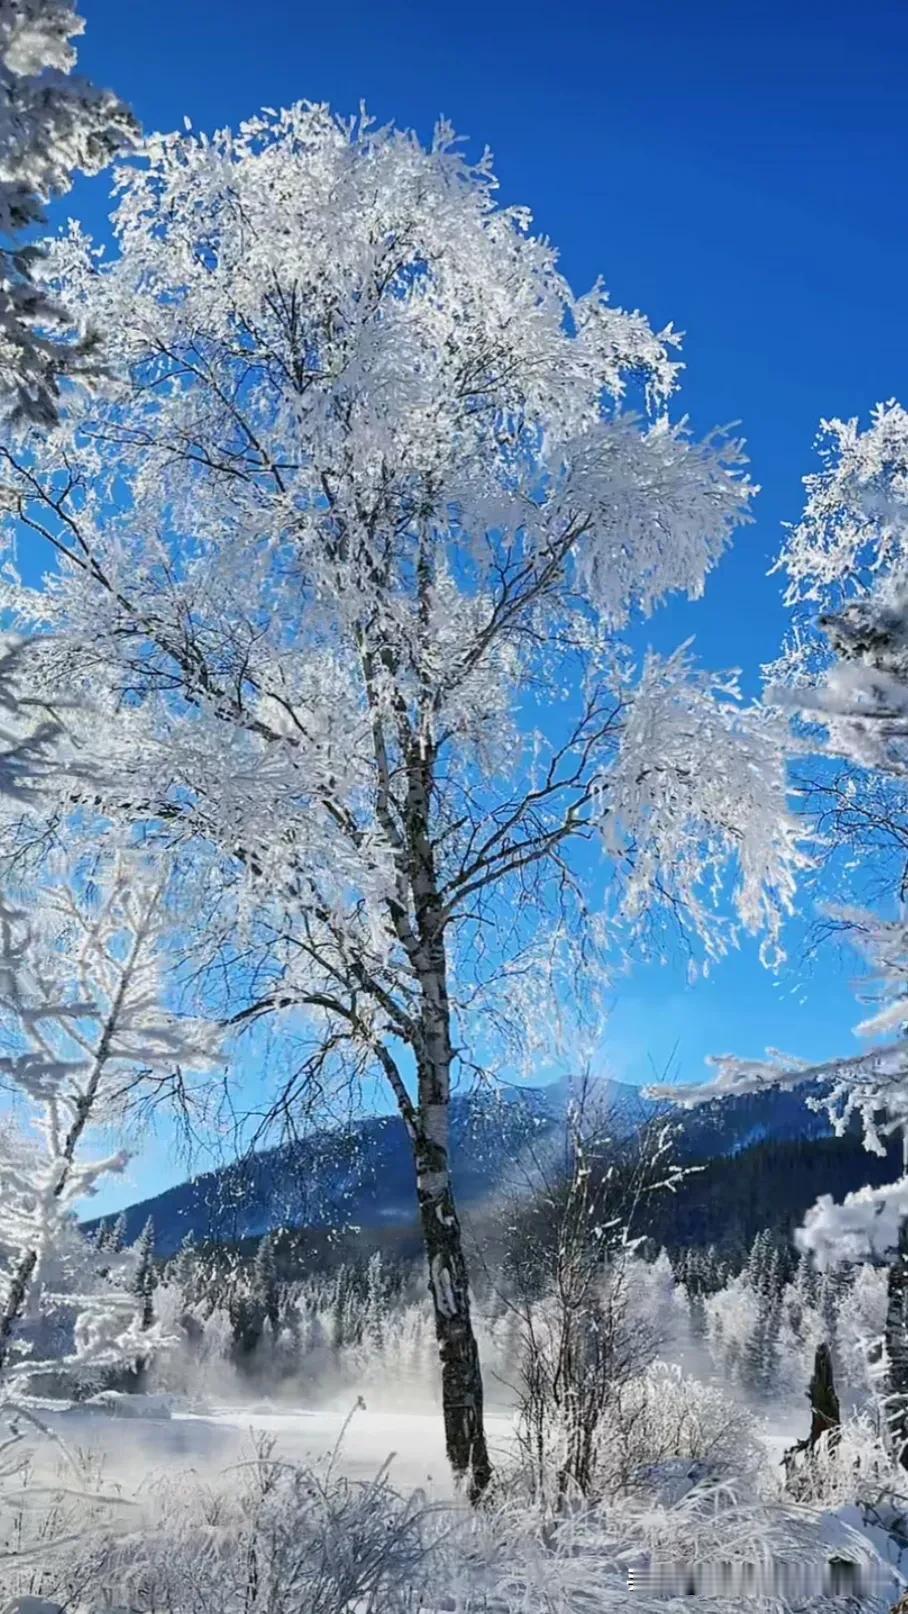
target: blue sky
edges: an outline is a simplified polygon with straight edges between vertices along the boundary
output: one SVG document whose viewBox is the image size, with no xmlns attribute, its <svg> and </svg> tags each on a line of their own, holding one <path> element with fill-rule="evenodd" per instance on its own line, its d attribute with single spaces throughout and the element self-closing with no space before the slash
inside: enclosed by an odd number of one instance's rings
<svg viewBox="0 0 908 1614">
<path fill-rule="evenodd" d="M 199 128 L 234 122 L 258 109 L 305 96 L 351 113 L 363 99 L 373 114 L 429 133 L 438 114 L 445 113 L 477 150 L 487 142 L 495 154 L 503 200 L 525 202 L 561 251 L 564 270 L 578 288 L 602 273 L 615 301 L 686 331 L 683 403 L 698 430 L 740 419 L 761 493 L 756 519 L 714 576 L 702 605 L 673 604 L 651 624 L 648 636 L 663 649 L 694 633 L 700 658 L 717 667 L 740 666 L 756 690 L 759 664 L 775 655 L 784 627 L 779 580 L 766 575 L 786 520 L 797 519 L 817 421 L 824 415 L 865 413 L 877 400 L 908 395 L 908 225 L 905 220 L 907 8 L 903 0 L 868 0 L 863 6 L 816 0 L 578 0 L 570 7 L 463 1 L 454 8 L 403 0 L 308 6 L 298 0 L 154 0 L 85 0 L 81 68 L 130 100 L 146 129 L 178 126 L 186 113 Z M 639 1080 L 674 1058 L 680 1076 L 699 1076 L 708 1051 L 758 1052 L 768 1043 L 816 1057 L 846 1050 L 857 1011 L 848 989 L 855 961 L 829 954 L 805 970 L 798 925 L 790 937 L 791 969 L 774 981 L 748 949 L 691 989 L 680 966 L 646 969 L 616 989 L 606 1053 L 615 1075 Z M 164 1137 L 113 1204 L 178 1176 Z M 103 228 L 106 184 L 80 185 L 63 210 Z"/>
</svg>

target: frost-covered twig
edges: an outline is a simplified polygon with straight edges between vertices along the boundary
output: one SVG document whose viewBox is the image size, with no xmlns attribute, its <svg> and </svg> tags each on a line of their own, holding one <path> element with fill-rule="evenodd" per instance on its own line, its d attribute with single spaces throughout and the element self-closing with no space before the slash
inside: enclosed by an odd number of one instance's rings
<svg viewBox="0 0 908 1614">
<path fill-rule="evenodd" d="M 23 1325 L 29 1321 L 40 1330 L 42 1315 L 67 1302 L 74 1315 L 70 1348 L 56 1353 L 60 1366 L 98 1365 L 141 1355 L 133 1298 L 100 1275 L 104 1263 L 75 1225 L 74 1209 L 105 1175 L 122 1170 L 129 1156 L 123 1151 L 86 1157 L 83 1148 L 89 1128 L 114 1126 L 125 1116 L 132 1094 L 151 1074 L 175 1065 L 199 1066 L 211 1062 L 217 1042 L 210 1028 L 177 1018 L 163 1006 L 160 953 L 166 929 L 160 890 L 139 858 L 122 856 L 102 876 L 99 889 L 73 881 L 48 884 L 34 892 L 28 913 L 0 897 L 0 1013 L 9 1049 L 0 1059 L 0 1072 L 24 1109 L 20 1130 L 7 1133 L 0 1146 L 0 1241 L 6 1254 L 5 1291 L 0 1312 L 0 1373 L 9 1386 L 11 1374 L 37 1370 L 30 1351 L 16 1350 Z"/>
</svg>

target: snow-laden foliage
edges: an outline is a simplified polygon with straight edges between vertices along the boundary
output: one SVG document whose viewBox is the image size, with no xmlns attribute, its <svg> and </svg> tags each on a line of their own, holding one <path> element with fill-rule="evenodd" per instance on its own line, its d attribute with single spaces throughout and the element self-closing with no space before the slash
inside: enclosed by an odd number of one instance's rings
<svg viewBox="0 0 908 1614">
<path fill-rule="evenodd" d="M 62 296 L 118 339 L 116 380 L 37 459 L 34 476 L 6 479 L 9 507 L 49 533 L 67 557 L 46 593 L 9 596 L 23 616 L 56 630 L 48 673 L 139 694 L 132 723 L 117 726 L 133 809 L 166 815 L 240 871 L 257 909 L 266 888 L 309 898 L 309 944 L 282 948 L 285 996 L 336 1018 L 338 952 L 353 946 L 374 985 L 362 998 L 360 1042 L 406 1007 L 381 1000 L 413 943 L 415 869 L 409 840 L 418 760 L 432 798 L 430 834 L 444 919 L 451 922 L 501 879 L 517 883 L 574 837 L 602 824 L 635 918 L 664 892 L 710 947 L 721 947 L 723 927 L 708 902 L 729 861 L 741 856 L 740 921 L 775 937 L 797 863 L 776 733 L 741 707 L 732 683 L 704 678 L 680 655 L 633 679 L 615 635 L 637 607 L 648 611 L 674 589 L 697 595 L 750 501 L 737 444 L 693 443 L 663 412 L 677 379 L 676 336 L 610 306 L 601 287 L 575 297 L 522 210 L 496 208 L 488 158 L 471 168 L 444 127 L 429 152 L 397 130 L 340 124 L 324 108 L 299 106 L 208 139 L 187 134 L 149 141 L 144 166 L 120 174 L 119 256 L 106 267 L 77 232 L 54 251 Z M 649 420 L 622 406 L 640 382 L 656 411 Z M 533 688 L 556 713 L 526 711 Z"/>
<path fill-rule="evenodd" d="M 838 1204 L 829 1194 L 821 1195 L 807 1214 L 797 1237 L 801 1248 L 822 1263 L 859 1260 L 867 1256 L 886 1259 L 898 1248 L 900 1229 L 908 1213 L 908 1178 L 903 1177 L 896 1182 L 875 1188 L 865 1187 L 851 1192 Z"/>
<path fill-rule="evenodd" d="M 759 1612 L 812 1614 L 834 1609 L 849 1592 L 869 1614 L 882 1613 L 901 1590 L 901 1579 L 879 1555 L 887 1536 L 852 1500 L 853 1465 L 841 1476 L 818 1472 L 818 1506 L 795 1506 L 761 1489 L 745 1466 L 736 1465 L 723 1484 L 708 1477 L 708 1465 L 682 1457 L 649 1463 L 626 1495 L 550 1518 L 518 1493 L 499 1493 L 475 1513 L 394 1489 L 382 1467 L 371 1479 L 353 1480 L 344 1475 L 343 1439 L 326 1461 L 299 1463 L 285 1457 L 278 1440 L 259 1437 L 230 1469 L 201 1477 L 195 1467 L 148 1474 L 139 1496 L 124 1495 L 118 1517 L 111 1495 L 75 1514 L 78 1467 L 60 1475 L 59 1496 L 47 1487 L 30 1501 L 27 1474 L 18 1496 L 4 1495 L 0 1539 L 14 1548 L 0 1556 L 0 1587 L 19 1614 L 62 1607 L 84 1614 L 111 1607 L 166 1608 L 177 1614 L 258 1614 L 363 1614 L 370 1609 L 413 1614 L 612 1614 L 632 1606 L 650 1614 L 702 1597 L 720 1614 L 739 1609 L 742 1596 Z M 869 1434 L 861 1429 L 848 1448 L 861 1454 L 860 1472 L 880 1505 L 889 1476 L 875 1463 Z M 841 1507 L 844 1517 L 821 1511 L 823 1505 Z"/>
<path fill-rule="evenodd" d="M 763 1059 L 720 1056 L 713 1081 L 683 1089 L 655 1088 L 652 1093 L 686 1105 L 810 1084 L 814 1107 L 825 1107 L 839 1135 L 858 1117 L 867 1149 L 883 1154 L 887 1135 L 908 1129 L 908 952 L 904 900 L 905 745 L 908 729 L 908 413 L 894 402 L 878 407 L 865 431 L 856 420 L 824 422 L 821 440 L 823 470 L 805 479 L 808 497 L 802 520 L 791 532 L 777 565 L 788 577 L 787 601 L 795 613 L 795 628 L 784 654 L 771 670 L 768 700 L 793 713 L 800 727 L 792 748 L 803 756 L 819 751 L 820 767 L 810 784 L 827 844 L 847 846 L 852 863 L 871 852 L 879 881 L 891 858 L 896 915 L 842 907 L 829 911 L 829 921 L 847 933 L 869 960 L 869 978 L 861 992 L 873 1009 L 855 1029 L 872 1043 L 867 1052 L 815 1064 L 771 1051 Z M 840 1208 L 826 1195 L 809 1214 L 802 1232 L 802 1246 L 825 1259 L 837 1252 L 848 1259 L 893 1251 L 908 1203 L 905 1179 L 891 1189 L 864 1189 L 850 1195 Z"/>
<path fill-rule="evenodd" d="M 770 698 L 797 709 L 826 732 L 829 750 L 863 768 L 902 778 L 908 761 L 905 744 L 908 709 L 908 461 L 908 413 L 895 401 L 876 407 L 869 426 L 862 430 L 857 420 L 824 422 L 820 440 L 823 470 L 805 478 L 808 496 L 804 514 L 783 548 L 777 567 L 788 576 L 787 602 L 795 612 L 795 631 L 782 657 L 771 669 Z"/>
<path fill-rule="evenodd" d="M 133 118 L 118 99 L 71 74 L 77 58 L 73 42 L 85 26 L 67 0 L 2 0 L 0 7 L 0 230 L 4 243 L 0 256 L 0 397 L 4 413 L 16 420 L 51 426 L 57 417 L 61 377 L 90 373 L 97 361 L 98 336 L 84 332 L 79 340 L 63 340 L 60 330 L 70 324 L 71 311 L 59 303 L 44 281 L 42 253 L 34 244 L 34 227 L 45 222 L 45 204 L 70 190 L 75 172 L 96 174 L 135 133 Z"/>
<path fill-rule="evenodd" d="M 651 1471 L 649 1490 L 601 1508 L 587 1508 L 554 1521 L 506 1497 L 471 1515 L 396 1492 L 383 1472 L 368 1481 L 350 1481 L 336 1462 L 307 1467 L 281 1458 L 278 1448 L 264 1441 L 230 1472 L 204 1482 L 190 1472 L 147 1487 L 140 1518 L 105 1527 L 99 1518 L 58 1549 L 49 1534 L 43 1559 L 0 1565 L 0 1585 L 22 1612 L 61 1606 L 83 1614 L 110 1607 L 166 1608 L 176 1614 L 358 1614 L 376 1610 L 394 1614 L 618 1614 L 632 1607 L 646 1614 L 690 1606 L 693 1592 L 719 1614 L 738 1614 L 744 1597 L 757 1614 L 832 1614 L 848 1593 L 867 1614 L 884 1614 L 901 1591 L 901 1578 L 884 1564 L 853 1508 L 854 1522 L 760 1496 L 742 1475 L 735 1486 L 679 1482 L 670 1464 Z"/>
<path fill-rule="evenodd" d="M 32 890 L 21 908 L 8 891 L 0 901 L 0 1015 L 5 1051 L 0 1058 L 0 1078 L 10 1098 L 0 1146 L 0 1260 L 2 1264 L 2 1308 L 0 1312 L 0 1373 L 6 1393 L 43 1371 L 94 1369 L 136 1361 L 152 1342 L 145 1308 L 127 1280 L 134 1261 L 81 1233 L 76 1218 L 101 1179 L 124 1168 L 129 1155 L 122 1149 L 100 1153 L 90 1147 L 92 1132 L 110 1135 L 144 1091 L 172 1082 L 211 1060 L 216 1044 L 209 1028 L 177 1017 L 165 1007 L 161 973 L 166 924 L 161 888 L 150 882 L 140 858 L 123 858 L 95 882 L 60 880 Z"/>
<path fill-rule="evenodd" d="M 868 1052 L 816 1064 L 771 1050 L 763 1060 L 727 1055 L 712 1058 L 716 1074 L 708 1083 L 651 1087 L 650 1096 L 672 1100 L 688 1109 L 720 1098 L 751 1096 L 776 1088 L 810 1087 L 807 1104 L 827 1113 L 837 1135 L 844 1135 L 855 1116 L 859 1119 L 867 1149 L 884 1155 L 886 1137 L 908 1126 L 908 1046 L 900 1036 L 894 1041 L 881 1040 L 899 1033 L 908 1019 L 908 922 L 904 916 L 888 922 L 870 911 L 838 909 L 836 914 L 869 960 L 870 970 L 861 993 L 871 1010 L 855 1028 L 858 1035 L 874 1040 Z"/>
<path fill-rule="evenodd" d="M 471 165 L 444 124 L 427 150 L 411 135 L 302 103 L 208 137 L 185 132 L 147 141 L 142 162 L 121 171 L 110 262 L 75 228 L 52 254 L 61 299 L 112 337 L 109 382 L 74 404 L 61 428 L 6 461 L 0 492 L 11 530 L 39 534 L 58 567 L 40 591 L 8 584 L 3 601 L 39 642 L 42 690 L 89 693 L 98 715 L 82 727 L 88 748 L 104 723 L 104 777 L 83 799 L 103 822 L 139 821 L 194 867 L 185 929 L 239 1024 L 293 1011 L 307 1045 L 278 1107 L 322 1101 L 333 1084 L 378 1075 L 389 1083 L 413 1144 L 455 1467 L 483 1444 L 462 1422 L 481 1397 L 448 1153 L 448 1104 L 456 1065 L 514 1064 L 558 1034 L 560 1015 L 591 1002 L 582 974 L 668 914 L 707 956 L 723 953 L 745 927 L 775 949 L 800 860 L 797 825 L 786 809 L 781 727 L 742 705 L 730 680 L 705 678 L 683 654 L 635 671 L 624 630 L 675 591 L 696 597 L 751 503 L 740 444 L 712 436 L 699 443 L 667 410 L 678 376 L 676 335 L 611 306 L 601 285 L 576 296 L 523 209 L 498 207 L 489 157 Z M 608 860 L 598 872 L 587 845 L 598 841 Z"/>
</svg>

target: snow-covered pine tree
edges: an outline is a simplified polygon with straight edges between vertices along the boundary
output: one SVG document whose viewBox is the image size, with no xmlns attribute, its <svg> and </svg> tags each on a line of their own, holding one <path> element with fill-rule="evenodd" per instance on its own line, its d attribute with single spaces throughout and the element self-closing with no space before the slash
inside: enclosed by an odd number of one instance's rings
<svg viewBox="0 0 908 1614">
<path fill-rule="evenodd" d="M 780 1263 L 778 1243 L 771 1230 L 764 1229 L 755 1236 L 744 1273 L 745 1278 L 755 1297 L 756 1307 L 754 1322 L 743 1346 L 742 1371 L 745 1382 L 760 1394 L 768 1395 L 776 1385 L 779 1366 L 779 1336 L 781 1321 Z"/>
<path fill-rule="evenodd" d="M 127 1364 L 146 1351 L 129 1282 L 116 1281 L 124 1259 L 108 1248 L 103 1251 L 77 1227 L 77 1209 L 105 1175 L 122 1170 L 129 1157 L 124 1150 L 98 1155 L 86 1151 L 91 1130 L 116 1128 L 148 1082 L 166 1083 L 171 1074 L 210 1064 L 217 1043 L 210 1028 L 174 1017 L 161 1003 L 160 957 L 165 927 L 160 891 L 149 883 L 141 860 L 124 856 L 94 882 L 64 881 L 30 889 L 27 909 L 14 907 L 11 892 L 0 898 L 0 1019 L 8 1051 L 0 1059 L 0 1072 L 16 1100 L 16 1128 L 5 1127 L 0 1138 L 0 1379 L 8 1397 L 20 1376 L 47 1366 L 35 1358 L 28 1328 L 61 1308 L 74 1315 L 62 1365 L 75 1371 Z"/>
<path fill-rule="evenodd" d="M 41 277 L 42 251 L 34 242 L 34 229 L 45 222 L 45 204 L 69 191 L 75 172 L 97 173 L 137 132 L 132 115 L 116 97 L 71 74 L 76 58 L 73 42 L 85 26 L 67 0 L 0 0 L 0 237 L 6 243 L 0 250 L 0 408 L 9 416 L 47 426 L 56 422 L 61 376 L 90 373 L 97 361 L 98 335 L 85 331 L 75 340 L 61 340 L 70 319 Z"/>
<path fill-rule="evenodd" d="M 380 1352 L 384 1342 L 384 1328 L 388 1304 L 387 1282 L 384 1262 L 380 1250 L 375 1250 L 367 1263 L 366 1276 L 365 1317 L 364 1331 L 366 1340 L 373 1349 Z"/>
<path fill-rule="evenodd" d="M 114 1253 L 119 1253 L 126 1247 L 127 1233 L 127 1219 L 125 1213 L 120 1212 L 108 1233 L 104 1247 Z"/>
<path fill-rule="evenodd" d="M 196 1246 L 194 1233 L 191 1229 L 185 1235 L 174 1258 L 169 1264 L 167 1272 L 168 1281 L 174 1285 L 180 1296 L 183 1304 L 187 1305 L 200 1298 L 202 1285 L 201 1261 Z"/>
<path fill-rule="evenodd" d="M 254 1260 L 252 1279 L 252 1300 L 269 1326 L 272 1341 L 276 1340 L 280 1324 L 280 1296 L 276 1260 L 277 1233 L 269 1230 L 260 1240 Z"/>
<path fill-rule="evenodd" d="M 767 1293 L 771 1287 L 774 1246 L 772 1235 L 768 1229 L 762 1229 L 754 1236 L 745 1269 L 746 1277 L 754 1291 L 760 1294 Z"/>
<path fill-rule="evenodd" d="M 155 1321 L 154 1304 L 154 1291 L 158 1284 L 154 1258 L 155 1235 L 153 1218 L 149 1215 L 134 1246 L 135 1270 L 131 1287 L 139 1306 L 139 1323 L 142 1331 L 147 1332 Z"/>
<path fill-rule="evenodd" d="M 347 1320 L 349 1289 L 349 1274 L 346 1266 L 342 1263 L 335 1275 L 330 1304 L 331 1330 L 331 1347 L 336 1354 L 349 1342 Z"/>
</svg>

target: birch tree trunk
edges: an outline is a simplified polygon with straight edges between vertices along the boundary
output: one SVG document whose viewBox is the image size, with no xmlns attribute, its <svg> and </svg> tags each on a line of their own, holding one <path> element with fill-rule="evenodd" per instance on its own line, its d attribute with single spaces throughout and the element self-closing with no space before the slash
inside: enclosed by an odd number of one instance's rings
<svg viewBox="0 0 908 1614">
<path fill-rule="evenodd" d="M 468 1272 L 450 1172 L 450 1094 L 452 1051 L 443 941 L 439 935 L 432 949 L 432 966 L 423 979 L 422 1051 L 418 1061 L 418 1098 L 414 1145 L 419 1209 L 441 1362 L 443 1415 L 447 1456 L 457 1477 L 466 1481 L 471 1502 L 479 1501 L 490 1480 L 491 1470 L 484 1429 L 482 1381 L 478 1349 L 472 1325 Z"/>
<path fill-rule="evenodd" d="M 456 1476 L 466 1482 L 471 1501 L 478 1502 L 489 1484 L 491 1469 L 484 1428 L 483 1389 L 478 1349 L 472 1324 L 467 1266 L 451 1178 L 449 1123 L 453 1058 L 444 920 L 429 824 L 433 758 L 432 747 L 421 745 L 410 760 L 407 817 L 410 870 L 416 925 L 416 945 L 411 955 L 419 983 L 420 1009 L 416 1054 L 418 1088 L 414 1145 L 419 1209 L 441 1362 L 443 1415 L 447 1455 Z"/>
<path fill-rule="evenodd" d="M 478 1502 L 492 1477 L 484 1427 L 483 1388 L 478 1349 L 472 1324 L 468 1275 L 461 1230 L 452 1188 L 447 1141 L 447 1107 L 429 1106 L 416 1146 L 417 1192 L 441 1364 L 443 1417 L 447 1455 L 456 1476 L 466 1481 L 470 1501 Z"/>
</svg>

